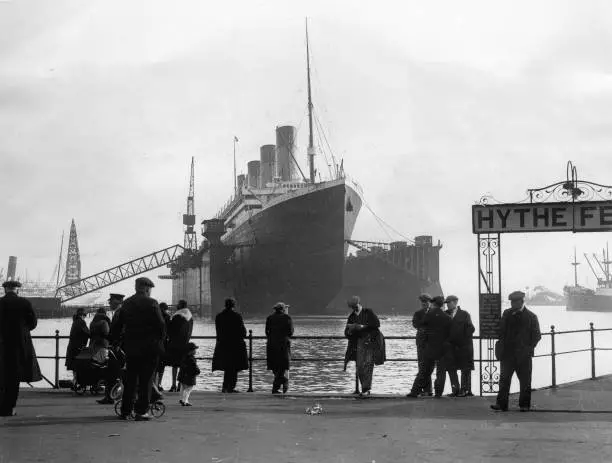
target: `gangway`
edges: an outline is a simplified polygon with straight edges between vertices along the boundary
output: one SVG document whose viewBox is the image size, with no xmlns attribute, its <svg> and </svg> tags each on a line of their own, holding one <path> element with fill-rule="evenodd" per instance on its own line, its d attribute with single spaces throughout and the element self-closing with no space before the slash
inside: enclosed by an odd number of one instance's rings
<svg viewBox="0 0 612 463">
<path fill-rule="evenodd" d="M 166 265 L 175 261 L 181 256 L 184 250 L 183 246 L 177 244 L 130 261 L 73 282 L 57 288 L 55 296 L 65 302 L 114 284 L 135 276 Z"/>
</svg>

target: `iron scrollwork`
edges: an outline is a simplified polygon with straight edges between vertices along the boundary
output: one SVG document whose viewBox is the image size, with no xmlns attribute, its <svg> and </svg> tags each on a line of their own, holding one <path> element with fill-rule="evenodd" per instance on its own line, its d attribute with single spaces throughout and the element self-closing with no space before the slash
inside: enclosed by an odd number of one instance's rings
<svg viewBox="0 0 612 463">
<path fill-rule="evenodd" d="M 482 369 L 481 382 L 482 393 L 487 394 L 491 394 L 498 393 L 499 387 L 500 372 L 494 354 L 494 349 L 495 339 L 487 339 L 487 354 L 486 361 Z"/>
<path fill-rule="evenodd" d="M 571 161 L 568 161 L 566 171 L 566 180 L 554 183 L 540 188 L 528 189 L 529 198 L 531 203 L 558 202 L 572 202 L 598 200 L 612 200 L 612 186 L 603 185 L 598 183 L 581 180 L 579 180 L 576 167 Z"/>
</svg>

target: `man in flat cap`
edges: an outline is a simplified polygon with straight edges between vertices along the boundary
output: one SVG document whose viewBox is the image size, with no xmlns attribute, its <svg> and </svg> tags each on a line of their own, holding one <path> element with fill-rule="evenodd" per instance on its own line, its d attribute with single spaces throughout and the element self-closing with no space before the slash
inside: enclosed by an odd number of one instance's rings
<svg viewBox="0 0 612 463">
<path fill-rule="evenodd" d="M 40 381 L 42 377 L 30 333 L 37 325 L 37 318 L 31 303 L 26 299 L 18 296 L 17 289 L 22 285 L 17 281 L 7 281 L 2 284 L 6 296 L 0 298 L 0 416 L 13 416 L 19 393 L 19 382 L 33 382 Z"/>
<path fill-rule="evenodd" d="M 114 341 L 118 342 L 118 336 L 123 332 L 123 346 L 126 356 L 126 374 L 120 419 L 128 419 L 135 411 L 135 420 L 144 421 L 151 419 L 148 410 L 153 390 L 153 378 L 160 356 L 163 352 L 163 341 L 165 337 L 165 323 L 157 301 L 150 297 L 151 290 L 154 286 L 153 282 L 145 277 L 136 278 L 135 287 L 136 293 L 132 296 L 125 300 L 118 315 L 112 323 L 111 334 L 115 337 Z M 137 399 L 134 405 L 134 398 L 137 388 Z"/>
<path fill-rule="evenodd" d="M 266 351 L 267 355 L 267 369 L 272 370 L 274 377 L 272 388 L 272 394 L 278 394 L 281 385 L 283 389 L 283 394 L 287 392 L 289 383 L 288 372 L 290 368 L 291 352 L 291 343 L 290 339 L 294 333 L 294 329 L 291 317 L 287 313 L 287 305 L 281 301 L 273 306 L 274 313 L 268 316 L 266 320 L 265 332 L 267 339 Z"/>
<path fill-rule="evenodd" d="M 541 335 L 537 316 L 525 307 L 524 303 L 525 293 L 516 290 L 508 296 L 511 302 L 511 308 L 504 311 L 500 324 L 499 339 L 496 345 L 496 355 L 501 364 L 500 381 L 496 404 L 491 405 L 492 409 L 498 411 L 508 411 L 508 399 L 512 376 L 516 372 L 520 384 L 519 405 L 521 412 L 530 410 L 531 400 L 532 359 L 535 347 L 541 339 Z"/>
<path fill-rule="evenodd" d="M 459 307 L 458 302 L 458 297 L 454 295 L 449 295 L 444 301 L 447 306 L 446 312 L 451 318 L 451 323 L 449 337 L 449 352 L 448 350 L 449 362 L 446 364 L 453 389 L 451 396 L 473 396 L 471 389 L 471 372 L 474 368 L 473 334 L 475 330 L 469 313 Z M 461 385 L 459 385 L 457 370 L 461 370 Z"/>
<path fill-rule="evenodd" d="M 424 318 L 423 324 L 426 332 L 426 340 L 423 353 L 424 363 L 424 367 L 423 371 L 419 371 L 414 381 L 410 393 L 406 396 L 415 399 L 426 386 L 426 378 L 432 374 L 437 362 L 443 362 L 444 345 L 448 341 L 451 320 L 450 316 L 443 311 L 444 297 L 440 296 L 432 297 L 429 309 Z M 445 371 L 441 364 L 436 370 L 436 379 L 434 383 L 434 389 L 435 397 L 441 397 L 444 385 Z"/>
<path fill-rule="evenodd" d="M 425 348 L 426 340 L 426 333 L 424 323 L 424 318 L 429 309 L 432 297 L 428 293 L 423 293 L 418 298 L 422 307 L 414 313 L 412 321 L 413 326 L 416 330 L 416 343 L 417 351 L 418 371 L 424 373 L 425 370 L 424 357 L 423 353 Z M 427 396 L 433 395 L 432 390 L 431 375 L 425 377 L 425 385 L 420 393 Z"/>
</svg>

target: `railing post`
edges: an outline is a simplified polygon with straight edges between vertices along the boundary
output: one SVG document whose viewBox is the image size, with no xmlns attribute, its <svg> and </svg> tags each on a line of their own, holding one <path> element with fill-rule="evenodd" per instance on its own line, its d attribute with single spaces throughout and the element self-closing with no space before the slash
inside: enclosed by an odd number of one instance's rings
<svg viewBox="0 0 612 463">
<path fill-rule="evenodd" d="M 247 393 L 248 392 L 253 392 L 253 341 L 253 337 L 252 330 L 249 330 L 249 385 Z"/>
<path fill-rule="evenodd" d="M 555 339 L 555 326 L 551 324 L 551 357 L 552 381 L 551 385 L 554 389 L 555 388 L 557 387 L 556 380 L 556 362 Z"/>
<path fill-rule="evenodd" d="M 482 339 L 479 335 L 479 394 L 481 398 L 483 395 L 482 378 L 483 374 L 482 361 Z"/>
<path fill-rule="evenodd" d="M 59 389 L 59 362 L 60 358 L 59 351 L 59 330 L 55 330 L 55 376 L 54 387 L 55 389 Z"/>
<path fill-rule="evenodd" d="M 595 345 L 594 330 L 594 326 L 593 322 L 590 322 L 590 326 L 591 346 L 591 379 L 595 379 L 596 377 L 595 360 Z"/>
</svg>

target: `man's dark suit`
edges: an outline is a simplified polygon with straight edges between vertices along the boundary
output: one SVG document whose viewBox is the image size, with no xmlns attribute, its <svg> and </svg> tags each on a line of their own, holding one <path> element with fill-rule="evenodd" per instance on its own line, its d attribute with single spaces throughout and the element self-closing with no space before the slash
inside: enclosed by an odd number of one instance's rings
<svg viewBox="0 0 612 463">
<path fill-rule="evenodd" d="M 413 384 L 411 392 L 412 395 L 417 394 L 426 387 L 426 378 L 431 376 L 435 367 L 436 361 L 441 361 L 444 353 L 444 344 L 448 339 L 451 320 L 450 316 L 443 311 L 440 307 L 431 308 L 424 316 L 423 323 L 426 339 L 423 354 L 424 369 L 418 373 Z M 436 372 L 436 378 L 434 385 L 435 395 L 439 397 L 443 393 L 444 378 L 445 372 L 443 368 L 438 368 Z"/>
<path fill-rule="evenodd" d="M 117 317 L 112 321 L 111 336 L 117 343 L 122 335 L 122 346 L 126 356 L 126 378 L 122 400 L 121 414 L 125 416 L 132 414 L 132 407 L 137 415 L 143 415 L 147 412 L 151 398 L 153 375 L 156 369 L 160 355 L 163 353 L 163 341 L 165 337 L 165 323 L 160 309 L 156 300 L 141 293 L 136 294 L 125 300 Z M 138 386 L 138 398 L 134 405 L 134 393 Z"/>
<path fill-rule="evenodd" d="M 512 375 L 516 372 L 520 385 L 519 404 L 520 408 L 530 408 L 531 396 L 532 360 L 535 348 L 541 338 L 538 317 L 524 306 L 521 310 L 509 309 L 503 312 L 500 325 L 500 336 L 496 350 L 496 354 L 501 363 L 500 382 L 497 404 L 502 409 L 508 409 L 508 399 Z"/>
</svg>

